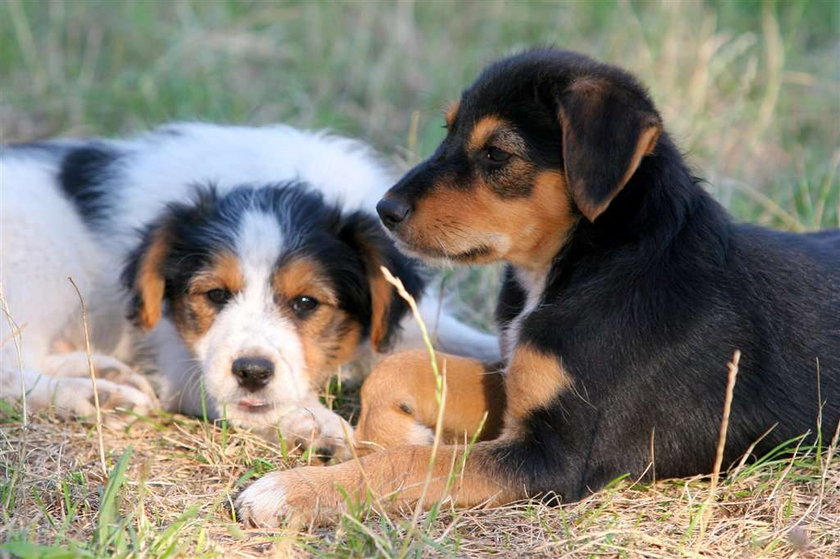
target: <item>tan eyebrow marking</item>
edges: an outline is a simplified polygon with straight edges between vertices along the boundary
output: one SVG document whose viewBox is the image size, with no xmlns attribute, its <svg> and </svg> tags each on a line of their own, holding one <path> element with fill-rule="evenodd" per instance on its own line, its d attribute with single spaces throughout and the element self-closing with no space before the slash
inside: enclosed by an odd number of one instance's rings
<svg viewBox="0 0 840 559">
<path fill-rule="evenodd" d="M 505 125 L 505 121 L 494 115 L 484 117 L 476 123 L 472 130 L 467 144 L 470 149 L 475 151 L 484 147 L 488 139 L 500 128 Z"/>
<path fill-rule="evenodd" d="M 458 111 L 460 107 L 460 101 L 456 100 L 449 105 L 444 114 L 445 121 L 448 128 L 452 126 L 457 115 Z"/>
</svg>

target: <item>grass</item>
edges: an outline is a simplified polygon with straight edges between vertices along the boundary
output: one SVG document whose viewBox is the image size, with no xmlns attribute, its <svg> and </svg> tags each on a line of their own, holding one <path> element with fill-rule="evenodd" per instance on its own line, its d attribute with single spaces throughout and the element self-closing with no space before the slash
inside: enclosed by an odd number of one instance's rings
<svg viewBox="0 0 840 559">
<path fill-rule="evenodd" d="M 840 5 L 831 1 L 767 2 L 496 2 L 363 2 L 335 5 L 318 2 L 141 2 L 4 0 L 0 5 L 0 128 L 3 141 L 22 141 L 51 136 L 129 133 L 173 118 L 256 123 L 280 121 L 362 137 L 380 148 L 399 171 L 429 153 L 442 136 L 440 111 L 492 58 L 537 43 L 573 48 L 629 68 L 648 84 L 668 127 L 711 192 L 739 218 L 797 231 L 840 226 L 840 65 Z M 104 428 L 104 464 L 94 427 L 37 416 L 24 428 L 21 410 L 0 402 L 0 553 L 31 557 L 225 557 L 293 553 L 321 556 L 474 556 L 515 554 L 638 557 L 754 555 L 828 557 L 840 555 L 840 469 L 837 462 L 837 435 L 829 425 L 819 447 L 807 448 L 795 441 L 755 464 L 736 465 L 711 494 L 708 479 L 671 480 L 643 486 L 624 479 L 582 503 L 549 508 L 534 501 L 494 510 L 453 511 L 445 504 L 415 520 L 412 511 L 386 516 L 359 509 L 335 527 L 299 534 L 246 532 L 230 517 L 229 499 L 246 480 L 270 470 L 294 466 L 297 459 L 248 435 L 189 418 L 164 414 L 142 419 L 123 429 Z M 498 269 L 446 270 L 444 284 L 460 314 L 476 324 L 489 325 Z M 352 391 L 334 387 L 328 396 L 341 410 L 353 411 L 357 402 Z"/>
<path fill-rule="evenodd" d="M 164 557 L 230 557 L 296 550 L 319 556 L 369 556 L 373 554 L 419 556 L 435 553 L 447 556 L 480 556 L 493 552 L 503 555 L 518 553 L 662 557 L 710 555 L 727 556 L 743 552 L 756 556 L 787 556 L 803 550 L 811 557 L 832 557 L 840 553 L 840 472 L 835 438 L 831 448 L 799 448 L 793 458 L 780 452 L 758 463 L 742 467 L 722 480 L 711 505 L 703 538 L 698 535 L 709 490 L 708 479 L 671 480 L 643 486 L 624 479 L 581 503 L 555 507 L 528 502 L 492 510 L 453 511 L 444 503 L 432 521 L 424 514 L 419 519 L 420 532 L 406 550 L 403 543 L 411 528 L 412 510 L 384 517 L 363 509 L 345 517 L 337 527 L 317 529 L 299 535 L 243 531 L 232 518 L 227 504 L 244 480 L 295 462 L 281 459 L 275 449 L 244 433 L 232 433 L 224 445 L 217 427 L 196 420 L 175 416 L 146 417 L 126 430 L 106 429 L 108 477 L 101 473 L 93 428 L 64 424 L 42 415 L 25 430 L 17 423 L 4 424 L 1 457 L 6 472 L 0 490 L 4 511 L 0 519 L 5 549 L 26 557 L 41 557 L 67 549 L 71 556 Z"/>
</svg>

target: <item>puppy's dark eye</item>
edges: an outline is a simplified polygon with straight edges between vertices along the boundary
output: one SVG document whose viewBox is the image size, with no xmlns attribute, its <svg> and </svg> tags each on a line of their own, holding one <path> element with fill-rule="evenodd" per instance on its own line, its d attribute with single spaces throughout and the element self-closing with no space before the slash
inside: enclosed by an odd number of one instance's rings
<svg viewBox="0 0 840 559">
<path fill-rule="evenodd" d="M 499 148 L 494 146 L 489 146 L 485 151 L 487 159 L 491 161 L 499 163 L 507 161 L 511 158 L 511 154 Z"/>
<path fill-rule="evenodd" d="M 290 303 L 293 311 L 299 318 L 304 318 L 312 313 L 317 308 L 320 303 L 318 300 L 310 296 L 303 295 L 292 299 Z"/>
<path fill-rule="evenodd" d="M 229 301 L 232 296 L 232 293 L 226 289 L 218 288 L 217 289 L 213 289 L 206 292 L 205 295 L 212 304 L 219 305 L 223 305 Z"/>
</svg>

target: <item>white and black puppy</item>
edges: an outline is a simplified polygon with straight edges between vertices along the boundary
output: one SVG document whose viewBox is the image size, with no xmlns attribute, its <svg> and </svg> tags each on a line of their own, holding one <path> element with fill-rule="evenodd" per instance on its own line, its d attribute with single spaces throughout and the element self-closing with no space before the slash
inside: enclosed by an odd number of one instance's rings
<svg viewBox="0 0 840 559">
<path fill-rule="evenodd" d="M 419 343 L 405 305 L 379 271 L 383 265 L 400 277 L 410 293 L 420 296 L 425 282 L 414 262 L 397 252 L 379 226 L 373 207 L 392 180 L 365 144 L 347 139 L 280 126 L 256 128 L 180 123 L 128 140 L 65 140 L 8 146 L 0 150 L 0 231 L 3 297 L 1 397 L 24 398 L 31 409 L 53 405 L 61 412 L 83 416 L 93 412 L 93 394 L 84 347 L 79 298 L 67 278 L 72 277 L 87 304 L 100 397 L 107 407 L 131 407 L 141 412 L 162 405 L 165 409 L 232 420 L 235 424 L 281 434 L 296 443 L 332 453 L 342 448 L 347 425 L 319 402 L 317 391 L 342 365 L 362 358 L 367 350 L 383 351 L 390 347 L 400 326 L 407 326 L 401 348 Z M 437 318 L 437 301 L 421 304 L 443 349 L 491 360 L 498 352 L 494 338 L 474 331 L 446 315 Z M 137 346 L 135 324 L 142 331 L 141 346 L 151 350 L 157 375 L 157 400 L 145 378 L 131 369 Z"/>
</svg>

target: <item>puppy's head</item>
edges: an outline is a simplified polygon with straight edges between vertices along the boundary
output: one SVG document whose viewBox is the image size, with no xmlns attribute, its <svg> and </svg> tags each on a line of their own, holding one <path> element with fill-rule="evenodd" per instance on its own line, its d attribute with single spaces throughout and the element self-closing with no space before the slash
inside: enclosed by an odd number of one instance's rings
<svg viewBox="0 0 840 559">
<path fill-rule="evenodd" d="M 379 351 L 386 349 L 407 307 L 381 275 L 380 266 L 388 267 L 401 278 L 410 292 L 418 297 L 423 283 L 412 262 L 398 253 L 373 217 L 363 212 L 344 214 L 298 184 L 259 188 L 241 187 L 222 195 L 211 189 L 200 190 L 195 202 L 170 206 L 158 222 L 149 227 L 123 272 L 123 282 L 133 295 L 131 315 L 140 327 L 151 330 L 166 315 L 197 359 L 196 375 L 201 374 L 208 395 L 229 418 L 247 423 L 273 423 L 321 384 L 340 365 L 352 359 L 365 338 Z"/>
<path fill-rule="evenodd" d="M 446 113 L 447 136 L 430 159 L 413 168 L 376 206 L 382 220 L 404 250 L 425 258 L 462 262 L 507 261 L 529 267 L 542 265 L 556 254 L 579 219 L 596 220 L 630 181 L 645 156 L 654 152 L 661 129 L 660 117 L 643 88 L 627 73 L 574 53 L 546 49 L 526 52 L 491 65 Z"/>
</svg>

